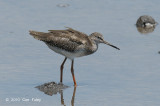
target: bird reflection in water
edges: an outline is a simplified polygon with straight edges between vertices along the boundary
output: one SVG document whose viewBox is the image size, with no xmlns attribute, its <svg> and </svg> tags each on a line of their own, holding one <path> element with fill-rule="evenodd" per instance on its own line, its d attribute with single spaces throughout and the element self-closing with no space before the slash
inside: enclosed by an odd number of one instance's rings
<svg viewBox="0 0 160 106">
<path fill-rule="evenodd" d="M 137 27 L 137 31 L 141 33 L 141 34 L 145 34 L 152 33 L 154 31 L 155 27 L 145 28 L 147 27 Z"/>
<path fill-rule="evenodd" d="M 76 91 L 76 87 L 74 87 L 73 93 L 71 101 L 71 106 L 74 106 L 75 95 Z M 63 94 L 63 89 L 61 93 L 60 91 L 61 99 L 61 105 L 66 106 L 64 101 Z"/>
<path fill-rule="evenodd" d="M 45 84 L 34 87 L 48 95 L 53 96 L 51 95 L 56 95 L 58 92 L 61 96 L 61 105 L 62 105 L 66 106 L 64 101 L 63 94 L 63 90 L 67 88 L 69 88 L 69 86 L 67 86 L 61 83 L 58 84 L 54 82 L 48 82 L 50 83 L 45 83 Z M 73 94 L 71 101 L 71 105 L 74 106 L 75 95 L 76 91 L 76 87 L 74 87 Z"/>
</svg>

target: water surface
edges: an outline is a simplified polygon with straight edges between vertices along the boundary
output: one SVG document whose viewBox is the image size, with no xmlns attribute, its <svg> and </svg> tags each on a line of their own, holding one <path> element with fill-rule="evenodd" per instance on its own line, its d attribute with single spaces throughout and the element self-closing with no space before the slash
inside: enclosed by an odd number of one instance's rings
<svg viewBox="0 0 160 106">
<path fill-rule="evenodd" d="M 90 0 L 86 1 L 78 0 L 30 0 L 26 1 L 18 0 L 6 0 L 4 1 L 0 1 L 0 14 L 1 12 L 0 21 L 0 50 L 1 48 L 0 57 L 0 103 L 1 106 L 23 106 L 27 105 L 38 106 L 58 106 L 65 105 L 69 106 L 74 104 L 76 106 L 152 106 L 156 106 L 160 105 L 160 86 L 159 82 L 160 78 L 160 54 L 158 53 L 160 50 L 160 37 L 159 24 L 152 33 L 142 34 L 137 31 L 135 24 L 139 16 L 146 14 L 151 16 L 159 23 L 160 16 L 159 13 L 160 8 L 159 5 L 160 1 L 158 0 L 151 1 L 141 0 L 125 0 L 121 1 L 105 0 L 98 1 L 96 0 Z M 101 44 L 97 52 L 92 55 L 76 59 L 75 60 L 75 74 L 78 85 L 76 89 L 73 86 L 72 77 L 70 71 L 71 60 L 67 60 L 64 70 L 64 84 L 70 86 L 70 87 L 55 95 L 49 96 L 35 88 L 37 86 L 52 81 L 59 82 L 59 69 L 64 57 L 51 51 L 44 43 L 36 40 L 27 33 L 30 29 L 44 32 L 51 29 L 65 29 L 65 26 L 74 28 L 87 34 L 91 34 L 93 32 L 98 32 L 102 33 L 107 41 L 115 45 L 121 49 L 120 51 L 105 45 Z M 41 101 L 35 101 L 36 99 Z"/>
</svg>

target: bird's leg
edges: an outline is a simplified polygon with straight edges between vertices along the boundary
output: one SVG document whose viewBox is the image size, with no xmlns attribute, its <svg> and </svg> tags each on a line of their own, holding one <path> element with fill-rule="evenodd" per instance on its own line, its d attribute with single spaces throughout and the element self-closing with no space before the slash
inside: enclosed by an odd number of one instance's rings
<svg viewBox="0 0 160 106">
<path fill-rule="evenodd" d="M 74 74 L 73 63 L 74 65 L 74 60 L 72 60 L 71 69 L 71 71 L 74 83 L 74 86 L 77 86 Z"/>
<path fill-rule="evenodd" d="M 60 72 L 60 81 L 62 84 L 63 78 L 63 68 L 65 61 L 66 63 L 67 57 L 65 57 L 65 58 L 62 64 L 61 63 Z"/>
</svg>

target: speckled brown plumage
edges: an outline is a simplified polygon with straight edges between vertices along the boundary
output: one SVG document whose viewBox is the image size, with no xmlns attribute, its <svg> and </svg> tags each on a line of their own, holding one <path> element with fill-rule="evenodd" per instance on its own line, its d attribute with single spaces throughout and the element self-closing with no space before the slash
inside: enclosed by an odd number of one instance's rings
<svg viewBox="0 0 160 106">
<path fill-rule="evenodd" d="M 35 37 L 35 38 L 44 42 L 49 45 L 59 47 L 57 48 L 63 49 L 70 52 L 75 52 L 79 50 L 80 49 L 82 49 L 81 46 L 84 45 L 87 47 L 86 50 L 90 51 L 90 48 L 92 44 L 88 36 L 85 34 L 81 32 L 75 30 L 71 28 L 66 29 L 68 30 L 49 30 L 49 32 L 47 33 L 34 31 L 30 31 L 30 34 Z"/>
<path fill-rule="evenodd" d="M 30 33 L 34 38 L 39 40 L 45 42 L 48 47 L 55 52 L 65 56 L 65 58 L 61 65 L 60 70 L 60 82 L 64 81 L 63 80 L 63 67 L 67 59 L 68 58 L 72 60 L 71 69 L 71 71 L 75 87 L 77 85 L 76 82 L 74 74 L 73 63 L 74 65 L 74 58 L 88 55 L 93 53 L 97 51 L 99 42 L 100 43 L 103 43 L 115 48 L 119 50 L 121 50 L 120 49 L 113 45 L 112 45 L 104 40 L 102 35 L 100 33 L 96 32 L 95 32 L 88 36 L 85 34 L 81 32 L 75 30 L 71 28 L 69 28 L 65 30 L 48 30 L 50 31 L 46 33 L 42 32 L 33 31 L 29 31 Z"/>
</svg>

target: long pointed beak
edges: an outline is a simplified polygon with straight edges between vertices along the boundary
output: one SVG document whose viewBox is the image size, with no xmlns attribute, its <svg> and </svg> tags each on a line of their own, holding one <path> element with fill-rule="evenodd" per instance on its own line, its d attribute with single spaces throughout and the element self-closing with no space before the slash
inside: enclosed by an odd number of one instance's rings
<svg viewBox="0 0 160 106">
<path fill-rule="evenodd" d="M 119 48 L 105 41 L 103 41 L 103 43 L 108 45 L 119 50 L 121 50 Z"/>
</svg>

